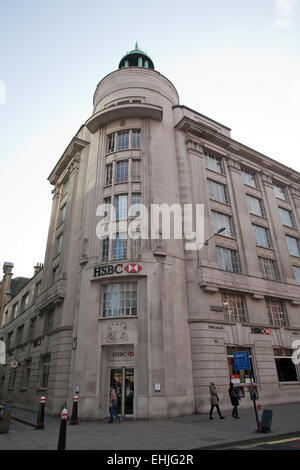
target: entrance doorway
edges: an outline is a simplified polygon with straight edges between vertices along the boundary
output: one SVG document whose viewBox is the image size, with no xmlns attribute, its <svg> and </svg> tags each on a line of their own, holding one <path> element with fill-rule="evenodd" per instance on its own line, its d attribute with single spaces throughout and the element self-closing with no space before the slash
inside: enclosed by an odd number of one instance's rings
<svg viewBox="0 0 300 470">
<path fill-rule="evenodd" d="M 115 387 L 118 396 L 117 413 L 124 417 L 125 416 L 132 416 L 133 414 L 134 385 L 134 368 L 120 367 L 110 369 L 110 387 Z"/>
</svg>

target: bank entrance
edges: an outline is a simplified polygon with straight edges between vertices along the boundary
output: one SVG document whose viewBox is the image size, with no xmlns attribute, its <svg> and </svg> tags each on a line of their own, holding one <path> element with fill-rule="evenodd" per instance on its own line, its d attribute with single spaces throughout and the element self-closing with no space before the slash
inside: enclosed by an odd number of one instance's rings
<svg viewBox="0 0 300 470">
<path fill-rule="evenodd" d="M 110 387 L 114 387 L 116 390 L 118 398 L 117 413 L 121 414 L 121 416 L 127 416 L 129 417 L 133 415 L 134 386 L 134 368 L 128 367 L 122 366 L 124 367 L 110 368 Z"/>
</svg>

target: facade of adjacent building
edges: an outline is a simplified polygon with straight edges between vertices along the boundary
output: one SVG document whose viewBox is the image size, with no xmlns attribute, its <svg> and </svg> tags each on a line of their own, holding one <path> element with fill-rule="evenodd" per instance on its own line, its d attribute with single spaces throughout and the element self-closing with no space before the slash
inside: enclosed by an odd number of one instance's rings
<svg viewBox="0 0 300 470">
<path fill-rule="evenodd" d="M 208 383 L 215 381 L 223 410 L 231 406 L 228 394 L 229 381 L 233 380 L 243 398 L 240 406 L 250 406 L 250 377 L 254 380 L 262 404 L 294 402 L 300 399 L 299 368 L 292 360 L 293 342 L 300 339 L 300 184 L 299 173 L 232 139 L 229 128 L 179 103 L 178 93 L 170 81 L 154 69 L 152 60 L 136 47 L 121 60 L 119 68 L 102 79 L 95 90 L 93 114 L 75 135 L 49 176 L 53 191 L 53 203 L 44 266 L 4 307 L 0 335 L 7 345 L 7 365 L 0 367 L 0 389 L 19 406 L 37 410 L 40 395 L 47 395 L 47 413 L 58 414 L 66 401 L 70 408 L 74 392 L 79 394 L 80 417 L 99 419 L 107 416 L 110 386 L 117 387 L 119 412 L 137 418 L 161 418 L 205 412 L 210 408 Z M 128 219 L 128 206 L 141 203 L 148 208 L 153 204 L 204 204 L 205 239 L 210 241 L 199 251 L 185 250 L 185 239 L 129 239 L 121 229 L 113 239 L 100 239 L 96 233 L 100 215 L 98 208 L 102 203 L 114 205 L 118 223 Z M 249 351 L 251 370 L 234 370 L 234 352 Z"/>
</svg>

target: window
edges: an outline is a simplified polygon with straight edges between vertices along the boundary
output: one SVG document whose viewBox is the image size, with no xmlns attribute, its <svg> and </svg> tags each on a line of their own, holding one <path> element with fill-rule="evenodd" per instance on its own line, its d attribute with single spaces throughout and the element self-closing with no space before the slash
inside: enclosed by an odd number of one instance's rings
<svg viewBox="0 0 300 470">
<path fill-rule="evenodd" d="M 298 382 L 297 371 L 292 359 L 293 349 L 278 348 L 274 348 L 274 356 L 277 372 L 279 382 Z"/>
<path fill-rule="evenodd" d="M 275 182 L 273 186 L 274 188 L 274 193 L 277 198 L 281 199 L 286 201 L 287 199 L 286 191 L 284 187 L 281 185 L 276 183 Z"/>
<path fill-rule="evenodd" d="M 276 261 L 268 258 L 259 257 L 259 266 L 262 273 L 265 279 L 274 280 L 276 281 L 279 280 L 279 275 Z"/>
<path fill-rule="evenodd" d="M 212 180 L 208 179 L 208 187 L 209 197 L 214 200 L 224 203 L 229 203 L 228 193 L 227 190 L 227 186 L 225 185 Z"/>
<path fill-rule="evenodd" d="M 127 257 L 127 235 L 126 231 L 121 233 L 116 233 L 115 236 L 113 243 L 113 256 L 114 260 L 119 260 L 128 258 Z"/>
<path fill-rule="evenodd" d="M 217 212 L 212 210 L 211 212 L 212 214 L 212 220 L 214 232 L 217 233 L 221 228 L 225 227 L 225 230 L 220 234 L 227 237 L 233 237 L 234 235 L 231 216 Z"/>
<path fill-rule="evenodd" d="M 58 279 L 59 269 L 59 265 L 58 265 L 54 267 L 52 271 L 52 281 L 53 283 L 57 281 Z"/>
<path fill-rule="evenodd" d="M 22 343 L 23 339 L 24 325 L 21 326 L 17 328 L 16 340 L 16 344 L 18 345 Z"/>
<path fill-rule="evenodd" d="M 19 369 L 15 368 L 11 368 L 9 382 L 8 388 L 10 389 L 14 389 L 15 387 L 15 386 L 17 371 Z"/>
<path fill-rule="evenodd" d="M 131 200 L 131 204 L 133 205 L 137 205 L 134 217 L 140 217 L 141 213 L 140 207 L 139 207 L 141 204 L 141 194 L 139 193 L 132 193 Z"/>
<path fill-rule="evenodd" d="M 116 219 L 117 220 L 127 220 L 128 214 L 128 195 L 126 194 L 122 194 L 120 195 L 116 195 L 115 198 Z"/>
<path fill-rule="evenodd" d="M 136 149 L 140 148 L 141 144 L 141 138 L 140 140 L 141 132 L 140 130 L 132 130 L 132 148 Z"/>
<path fill-rule="evenodd" d="M 12 343 L 13 331 L 9 333 L 8 333 L 6 341 L 6 348 L 7 350 L 11 348 L 12 347 Z"/>
<path fill-rule="evenodd" d="M 140 181 L 141 179 L 141 175 L 140 168 L 141 164 L 140 160 L 134 159 L 136 160 L 132 160 L 132 162 L 131 177 L 132 181 Z"/>
<path fill-rule="evenodd" d="M 114 133 L 107 135 L 107 153 L 109 153 L 114 152 L 115 146 L 115 135 Z"/>
<path fill-rule="evenodd" d="M 266 298 L 266 304 L 268 316 L 269 321 L 270 325 L 277 326 L 288 326 L 288 321 L 285 309 L 284 302 L 280 300 L 272 298 Z"/>
<path fill-rule="evenodd" d="M 257 225 L 252 224 L 255 241 L 257 246 L 265 247 L 266 248 L 270 248 L 271 246 L 269 234 L 268 229 Z"/>
<path fill-rule="evenodd" d="M 109 237 L 105 237 L 107 238 L 102 239 L 102 260 L 103 262 L 108 261 L 109 257 Z"/>
<path fill-rule="evenodd" d="M 225 320 L 229 321 L 240 322 L 248 322 L 248 315 L 246 306 L 245 301 L 243 296 L 238 294 L 223 292 L 222 295 L 222 301 L 224 308 L 224 312 Z"/>
<path fill-rule="evenodd" d="M 63 223 L 65 219 L 66 213 L 66 204 L 65 204 L 61 207 L 60 212 L 60 219 L 59 223 Z"/>
<path fill-rule="evenodd" d="M 28 387 L 29 389 L 30 377 L 31 372 L 32 360 L 30 359 L 25 359 L 23 365 L 23 372 L 22 377 L 21 388 L 27 389 Z"/>
<path fill-rule="evenodd" d="M 289 254 L 293 256 L 300 257 L 300 253 L 299 242 L 296 238 L 286 235 L 286 239 L 288 247 Z"/>
<path fill-rule="evenodd" d="M 54 327 L 55 312 L 56 311 L 52 310 L 48 312 L 47 311 L 45 318 L 45 334 L 48 335 L 52 332 Z"/>
<path fill-rule="evenodd" d="M 107 135 L 107 153 L 111 153 L 116 151 L 129 149 L 130 148 L 137 149 L 141 149 L 141 129 L 131 129 L 133 130 L 128 130 L 116 132 Z"/>
<path fill-rule="evenodd" d="M 112 184 L 113 165 L 112 163 L 106 165 L 106 170 L 105 185 L 108 186 Z"/>
<path fill-rule="evenodd" d="M 35 284 L 34 289 L 34 298 L 36 298 L 40 295 L 41 291 L 41 281 L 39 281 Z"/>
<path fill-rule="evenodd" d="M 36 330 L 37 318 L 38 317 L 35 317 L 30 320 L 28 332 L 28 339 L 30 340 L 34 339 Z"/>
<path fill-rule="evenodd" d="M 68 193 L 69 189 L 69 179 L 64 182 L 63 191 L 63 197 Z"/>
<path fill-rule="evenodd" d="M 291 211 L 287 210 L 283 208 L 279 207 L 280 216 L 281 218 L 282 224 L 290 227 L 294 227 L 294 222 L 293 217 Z"/>
<path fill-rule="evenodd" d="M 64 234 L 60 234 L 57 238 L 56 241 L 57 239 L 57 245 L 56 243 L 57 249 L 57 255 L 61 253 L 62 249 L 63 235 Z"/>
<path fill-rule="evenodd" d="M 128 180 L 128 161 L 120 161 L 122 162 L 117 162 L 116 169 L 116 183 L 127 182 Z"/>
<path fill-rule="evenodd" d="M 124 150 L 129 148 L 129 131 L 123 131 L 117 133 L 117 150 Z"/>
<path fill-rule="evenodd" d="M 240 272 L 240 265 L 239 261 L 238 252 L 234 250 L 225 248 L 223 247 L 217 246 L 216 248 L 218 265 L 220 269 L 233 272 Z"/>
<path fill-rule="evenodd" d="M 204 154 L 205 160 L 205 164 L 206 168 L 212 170 L 221 174 L 225 173 L 224 172 L 222 164 L 221 158 L 214 155 L 212 154 L 206 153 Z"/>
<path fill-rule="evenodd" d="M 254 369 L 253 366 L 252 357 L 252 353 L 251 348 L 249 348 L 241 346 L 235 347 L 237 346 L 228 346 L 227 349 L 227 356 L 228 362 L 230 379 L 232 375 L 239 376 L 239 382 L 243 384 L 250 384 L 250 380 L 252 377 L 255 383 Z M 234 366 L 234 353 L 238 352 L 242 352 L 240 351 L 248 351 L 249 355 L 250 363 L 251 370 L 236 370 Z"/>
<path fill-rule="evenodd" d="M 141 258 L 141 251 L 142 241 L 140 237 L 136 239 L 131 239 L 131 255 L 132 259 L 137 260 Z"/>
<path fill-rule="evenodd" d="M 249 212 L 255 215 L 261 216 L 262 217 L 264 216 L 264 212 L 262 202 L 261 200 L 255 197 L 248 195 L 247 196 L 247 201 Z"/>
<path fill-rule="evenodd" d="M 111 284 L 104 286 L 103 301 L 103 317 L 110 317 L 128 315 L 137 315 L 137 282 L 126 282 L 124 283 L 117 283 Z"/>
<path fill-rule="evenodd" d="M 297 282 L 300 284 L 300 267 L 294 266 L 293 267 L 294 275 Z"/>
<path fill-rule="evenodd" d="M 21 312 L 22 312 L 28 308 L 29 304 L 29 292 L 27 292 L 27 293 L 23 295 L 21 302 Z"/>
<path fill-rule="evenodd" d="M 42 388 L 46 388 L 48 387 L 49 375 L 50 365 L 50 361 L 51 357 L 50 354 L 47 354 L 41 357 L 41 378 L 40 385 Z"/>
<path fill-rule="evenodd" d="M 16 304 L 13 304 L 12 308 L 12 312 L 11 316 L 12 314 L 11 318 L 14 319 L 17 317 L 18 311 L 18 302 L 14 303 Z"/>
<path fill-rule="evenodd" d="M 243 169 L 242 171 L 242 175 L 243 183 L 246 185 L 256 188 L 258 188 L 258 184 L 256 174 L 252 171 Z"/>
</svg>

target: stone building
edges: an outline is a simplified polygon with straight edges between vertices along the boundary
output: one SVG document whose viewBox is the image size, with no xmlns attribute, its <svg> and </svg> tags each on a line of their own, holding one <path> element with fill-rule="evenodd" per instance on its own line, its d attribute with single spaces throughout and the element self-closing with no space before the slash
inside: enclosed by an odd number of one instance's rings
<svg viewBox="0 0 300 470">
<path fill-rule="evenodd" d="M 79 413 L 84 418 L 103 418 L 107 415 L 110 385 L 117 387 L 119 412 L 137 418 L 161 418 L 208 411 L 209 405 L 208 383 L 216 382 L 223 409 L 229 408 L 228 385 L 231 379 L 243 397 L 242 406 L 250 406 L 250 378 L 254 381 L 263 404 L 294 402 L 300 400 L 299 369 L 292 359 L 294 341 L 300 340 L 300 186 L 299 173 L 232 139 L 229 128 L 179 103 L 178 93 L 170 81 L 154 69 L 153 61 L 137 47 L 121 60 L 118 69 L 102 79 L 95 90 L 93 114 L 77 132 L 49 176 L 49 181 L 53 188 L 53 204 L 43 269 L 5 306 L 7 316 L 0 333 L 7 346 L 7 365 L 0 370 L 0 383 L 3 391 L 19 406 L 36 409 L 40 394 L 47 395 L 47 412 L 58 414 L 67 399 L 69 407 L 74 393 L 79 393 Z M 206 244 L 196 251 L 186 249 L 185 240 L 156 238 L 132 240 L 120 229 L 113 239 L 99 239 L 97 229 L 100 218 L 99 206 L 104 203 L 114 205 L 118 223 L 128 219 L 128 206 L 141 203 L 150 210 L 152 204 L 204 204 L 204 229 Z M 236 370 L 236 353 L 245 352 L 250 360 L 250 369 Z M 14 315 L 13 306 L 28 294 L 27 303 Z M 9 366 L 14 359 L 19 367 Z"/>
</svg>

